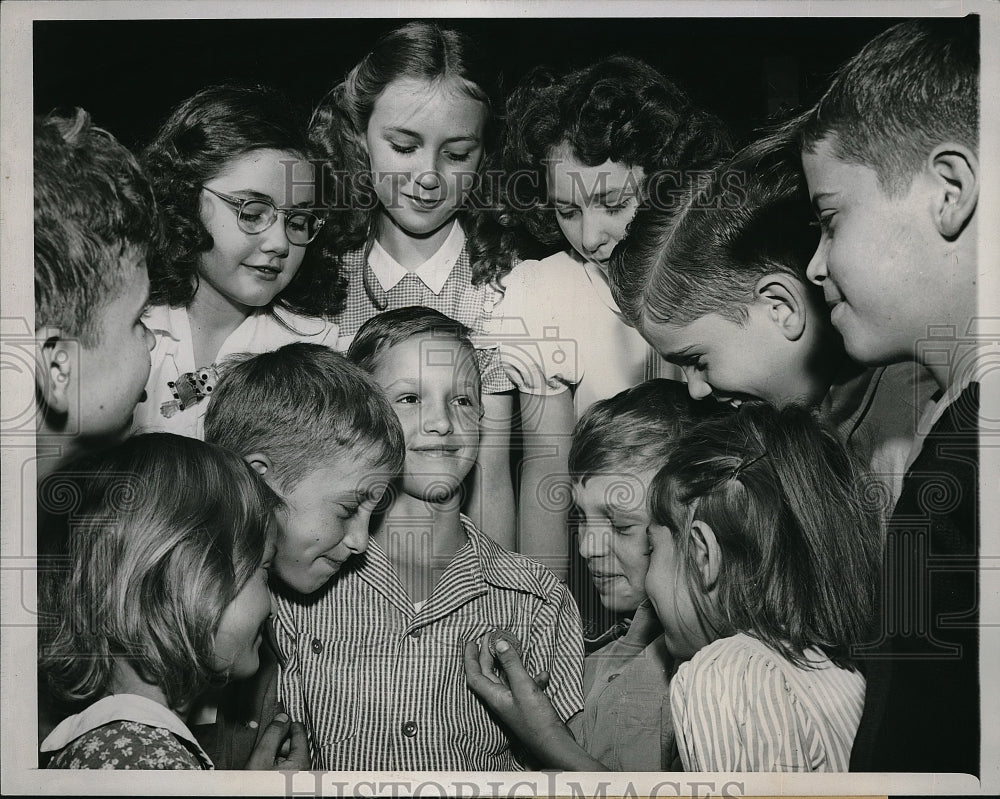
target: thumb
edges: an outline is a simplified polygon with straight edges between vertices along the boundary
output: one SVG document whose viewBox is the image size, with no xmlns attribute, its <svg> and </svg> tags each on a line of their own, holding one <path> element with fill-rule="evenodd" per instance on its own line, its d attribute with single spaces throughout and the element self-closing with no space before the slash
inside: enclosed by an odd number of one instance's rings
<svg viewBox="0 0 1000 799">
<path fill-rule="evenodd" d="M 512 688 L 527 682 L 534 686 L 534 682 L 528 674 L 515 648 L 506 640 L 499 637 L 495 642 L 494 646 L 496 657 L 499 661 Z"/>
</svg>

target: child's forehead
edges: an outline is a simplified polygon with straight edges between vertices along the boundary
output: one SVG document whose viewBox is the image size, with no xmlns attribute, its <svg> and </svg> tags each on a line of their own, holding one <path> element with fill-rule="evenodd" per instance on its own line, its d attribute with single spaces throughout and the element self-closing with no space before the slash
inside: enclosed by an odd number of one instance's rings
<svg viewBox="0 0 1000 799">
<path fill-rule="evenodd" d="M 442 372 L 452 372 L 458 375 L 467 375 L 471 380 L 474 374 L 474 354 L 471 347 L 452 336 L 432 333 L 420 333 L 388 347 L 380 353 L 375 370 L 378 375 L 391 375 L 397 378 L 406 377 L 418 381 L 425 376 L 436 375 Z"/>
<path fill-rule="evenodd" d="M 375 445 L 370 446 L 345 447 L 334 455 L 315 462 L 305 473 L 299 482 L 315 483 L 316 487 L 329 494 L 344 499 L 356 498 L 362 500 L 374 494 L 380 494 L 386 484 L 396 474 L 387 466 L 377 461 L 373 452 Z"/>
</svg>

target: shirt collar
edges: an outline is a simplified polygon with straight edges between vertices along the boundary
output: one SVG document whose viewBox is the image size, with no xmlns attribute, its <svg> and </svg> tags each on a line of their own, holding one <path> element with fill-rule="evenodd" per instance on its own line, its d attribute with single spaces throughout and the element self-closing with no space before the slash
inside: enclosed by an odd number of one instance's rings
<svg viewBox="0 0 1000 799">
<path fill-rule="evenodd" d="M 460 224 L 456 221 L 446 239 L 435 253 L 415 270 L 408 270 L 399 264 L 376 240 L 373 245 L 368 260 L 369 265 L 383 290 L 387 292 L 391 290 L 409 273 L 415 274 L 435 295 L 439 294 L 458 260 L 465 243 L 465 235 Z"/>
<path fill-rule="evenodd" d="M 477 561 L 482 578 L 485 582 L 499 588 L 531 593 L 542 599 L 547 599 L 549 592 L 538 577 L 525 563 L 534 563 L 521 555 L 504 550 L 490 538 L 479 531 L 471 520 L 462 515 L 461 519 L 469 540 L 469 546 Z"/>
<path fill-rule="evenodd" d="M 193 734 L 177 715 L 161 704 L 151 699 L 133 694 L 116 694 L 102 698 L 81 712 L 62 721 L 41 744 L 40 751 L 44 752 L 61 750 L 84 734 L 114 721 L 129 721 L 165 729 L 193 746 L 205 763 L 211 765 L 212 761 L 198 743 Z"/>
</svg>

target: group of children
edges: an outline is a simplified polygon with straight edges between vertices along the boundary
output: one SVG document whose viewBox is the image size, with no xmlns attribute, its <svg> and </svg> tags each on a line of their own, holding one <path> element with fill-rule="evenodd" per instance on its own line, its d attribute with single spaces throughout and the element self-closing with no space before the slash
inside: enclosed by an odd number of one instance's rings
<svg viewBox="0 0 1000 799">
<path fill-rule="evenodd" d="M 978 159 L 978 25 L 971 19 L 908 22 L 886 30 L 843 67 L 817 106 L 734 154 L 724 127 L 646 63 L 616 56 L 563 75 L 534 70 L 502 105 L 474 43 L 461 33 L 418 21 L 393 30 L 318 105 L 309 122 L 269 88 L 209 87 L 180 104 L 138 161 L 83 113 L 38 119 L 35 135 L 35 235 L 40 554 L 52 557 L 43 573 L 41 760 L 50 767 L 507 771 L 538 766 L 590 770 L 978 771 L 977 479 L 978 382 L 961 337 L 917 347 L 935 325 L 965 330 L 976 312 Z M 591 592 L 564 580 L 575 547 L 605 616 L 590 612 Z M 77 486 L 73 508 L 44 506 L 65 480 Z M 930 500 L 943 475 L 962 488 L 948 501 Z M 483 188 L 494 166 L 514 180 Z"/>
</svg>

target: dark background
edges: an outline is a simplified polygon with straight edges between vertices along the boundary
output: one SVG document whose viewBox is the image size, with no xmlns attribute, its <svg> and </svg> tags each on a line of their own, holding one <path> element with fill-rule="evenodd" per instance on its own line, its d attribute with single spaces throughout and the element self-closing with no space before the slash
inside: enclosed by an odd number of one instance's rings
<svg viewBox="0 0 1000 799">
<path fill-rule="evenodd" d="M 85 107 L 97 122 L 135 150 L 144 146 L 173 106 L 203 86 L 219 82 L 270 83 L 311 107 L 366 53 L 381 33 L 406 21 L 394 19 L 86 21 L 40 21 L 34 23 L 34 100 L 36 113 L 73 105 Z M 899 19 L 734 19 L 618 18 L 614 19 L 526 19 L 442 20 L 443 25 L 471 32 L 497 66 L 504 87 L 511 89 L 529 68 L 543 63 L 558 69 L 581 66 L 615 52 L 633 55 L 650 62 L 685 88 L 696 102 L 724 118 L 740 139 L 749 139 L 754 129 L 774 117 L 816 100 L 835 68 L 871 38 Z"/>
</svg>

